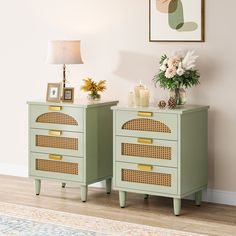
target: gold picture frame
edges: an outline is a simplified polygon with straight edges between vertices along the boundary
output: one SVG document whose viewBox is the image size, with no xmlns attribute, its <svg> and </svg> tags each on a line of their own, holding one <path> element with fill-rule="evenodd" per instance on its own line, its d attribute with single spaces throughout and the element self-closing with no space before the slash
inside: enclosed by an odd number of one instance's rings
<svg viewBox="0 0 236 236">
<path fill-rule="evenodd" d="M 48 83 L 47 88 L 46 101 L 51 102 L 60 102 L 61 98 L 61 83 Z"/>
<path fill-rule="evenodd" d="M 62 101 L 64 102 L 68 102 L 73 103 L 74 101 L 74 88 L 72 87 L 65 87 L 67 88 L 63 88 L 63 92 Z"/>
</svg>

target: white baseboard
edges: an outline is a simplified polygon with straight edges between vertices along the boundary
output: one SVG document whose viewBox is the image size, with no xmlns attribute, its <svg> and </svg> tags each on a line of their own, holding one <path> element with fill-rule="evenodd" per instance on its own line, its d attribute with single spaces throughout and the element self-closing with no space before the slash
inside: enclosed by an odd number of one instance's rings
<svg viewBox="0 0 236 236">
<path fill-rule="evenodd" d="M 203 193 L 202 197 L 203 201 L 207 202 L 223 204 L 236 206 L 236 192 L 225 191 L 214 189 L 212 189 L 208 188 L 208 189 L 203 191 Z M 187 197 L 184 199 L 188 199 L 193 200 L 194 199 L 194 195 L 191 195 Z"/>
<path fill-rule="evenodd" d="M 90 185 L 92 187 L 100 188 L 104 188 L 106 186 L 105 181 L 100 181 L 102 182 L 98 182 Z"/>
<path fill-rule="evenodd" d="M 232 205 L 236 206 L 236 192 L 225 191 L 214 189 L 207 189 L 203 194 L 203 201 L 211 202 L 216 203 L 231 205 Z"/>
<path fill-rule="evenodd" d="M 28 167 L 24 165 L 17 165 L 5 163 L 0 163 L 0 174 L 2 175 L 6 175 L 22 177 L 27 177 L 28 175 Z"/>
<path fill-rule="evenodd" d="M 203 201 L 223 204 L 236 206 L 236 192 L 232 192 L 219 190 L 215 189 L 206 189 L 208 190 L 203 191 Z M 28 175 L 28 167 L 24 165 L 15 165 L 4 163 L 0 163 L 0 174 L 5 175 L 17 176 L 22 177 L 27 177 Z M 102 182 L 96 183 L 90 186 L 101 188 L 100 187 L 105 187 L 105 184 L 103 180 Z M 186 198 L 188 199 L 194 199 L 193 195 L 188 197 Z"/>
</svg>

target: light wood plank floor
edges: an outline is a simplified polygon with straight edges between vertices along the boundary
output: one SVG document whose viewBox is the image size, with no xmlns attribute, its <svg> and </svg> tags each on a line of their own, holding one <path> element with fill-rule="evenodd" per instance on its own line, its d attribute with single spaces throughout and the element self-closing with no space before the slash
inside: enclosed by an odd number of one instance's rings
<svg viewBox="0 0 236 236">
<path fill-rule="evenodd" d="M 34 195 L 34 182 L 32 179 L 6 176 L 0 176 L 1 187 L 0 194 L 0 201 L 5 202 L 37 207 L 67 212 L 106 218 L 116 220 L 167 228 L 192 232 L 202 233 L 210 235 L 218 235 L 222 236 L 227 235 L 231 236 L 236 235 L 236 207 L 217 204 L 203 203 L 201 207 L 196 207 L 193 201 L 185 200 L 182 203 L 182 212 L 181 216 L 177 217 L 173 215 L 172 200 L 167 198 L 152 196 L 147 200 L 144 200 L 142 195 L 130 193 L 127 194 L 127 207 L 123 209 L 119 208 L 118 196 L 118 192 L 114 191 L 109 195 L 106 194 L 104 189 L 94 188 L 89 188 L 88 200 L 85 204 L 80 201 L 80 192 L 79 187 L 73 186 L 69 186 L 64 189 L 61 188 L 59 183 L 42 181 L 42 190 L 40 196 Z"/>
</svg>

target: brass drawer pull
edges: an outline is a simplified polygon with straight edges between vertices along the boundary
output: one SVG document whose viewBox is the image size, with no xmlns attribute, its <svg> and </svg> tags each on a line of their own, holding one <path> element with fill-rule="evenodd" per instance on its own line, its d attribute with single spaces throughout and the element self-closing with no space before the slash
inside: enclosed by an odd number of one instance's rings
<svg viewBox="0 0 236 236">
<path fill-rule="evenodd" d="M 62 131 L 53 130 L 49 130 L 48 133 L 50 135 L 54 136 L 58 136 L 62 135 Z"/>
<path fill-rule="evenodd" d="M 137 167 L 139 170 L 148 171 L 152 171 L 153 170 L 153 166 L 149 165 L 138 164 Z"/>
<path fill-rule="evenodd" d="M 60 106 L 49 106 L 48 109 L 54 111 L 58 111 L 62 110 L 62 107 Z"/>
<path fill-rule="evenodd" d="M 138 114 L 138 116 L 145 117 L 152 117 L 153 115 L 153 113 L 151 112 L 145 112 L 139 111 Z"/>
<path fill-rule="evenodd" d="M 62 160 L 62 156 L 60 155 L 49 154 L 49 159 L 56 160 Z"/>
<path fill-rule="evenodd" d="M 147 144 L 152 144 L 153 143 L 153 139 L 142 138 L 138 138 L 137 142 Z"/>
</svg>

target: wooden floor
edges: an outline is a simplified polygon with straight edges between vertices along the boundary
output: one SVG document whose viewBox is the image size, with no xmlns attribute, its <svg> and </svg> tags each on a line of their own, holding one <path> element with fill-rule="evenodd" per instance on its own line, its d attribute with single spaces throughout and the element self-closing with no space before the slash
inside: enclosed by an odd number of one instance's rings
<svg viewBox="0 0 236 236">
<path fill-rule="evenodd" d="M 181 216 L 177 217 L 173 215 L 172 204 L 172 200 L 167 198 L 152 196 L 147 200 L 144 200 L 142 195 L 130 193 L 127 194 L 127 207 L 123 209 L 119 208 L 118 197 L 118 192 L 114 191 L 109 195 L 106 194 L 104 189 L 94 188 L 89 188 L 88 200 L 85 204 L 80 201 L 80 192 L 79 187 L 73 186 L 68 186 L 64 189 L 61 188 L 59 183 L 49 182 L 43 181 L 41 195 L 37 197 L 34 193 L 34 181 L 31 179 L 6 176 L 0 176 L 1 187 L 0 194 L 0 201 L 3 202 L 19 204 L 67 212 L 100 217 L 116 220 L 161 227 L 211 235 L 229 235 L 231 236 L 236 235 L 236 207 L 207 203 L 203 203 L 201 207 L 196 207 L 193 201 L 185 200 L 182 203 L 182 209 Z"/>
</svg>

